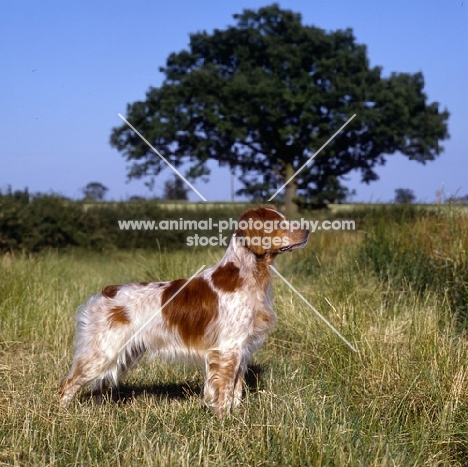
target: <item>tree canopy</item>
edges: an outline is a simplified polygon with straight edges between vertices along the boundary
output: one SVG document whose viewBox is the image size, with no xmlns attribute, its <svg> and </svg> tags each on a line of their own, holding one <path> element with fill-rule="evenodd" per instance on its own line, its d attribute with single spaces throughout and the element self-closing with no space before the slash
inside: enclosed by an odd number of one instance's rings
<svg viewBox="0 0 468 467">
<path fill-rule="evenodd" d="M 174 165 L 190 162 L 187 176 L 194 178 L 209 174 L 206 162 L 213 158 L 223 165 L 239 169 L 244 187 L 240 193 L 263 198 L 270 196 L 300 167 L 355 113 L 357 117 L 285 189 L 286 204 L 290 207 L 296 197 L 315 203 L 339 201 L 346 197 L 347 189 L 343 184 L 344 176 L 354 170 L 360 171 L 363 183 L 377 180 L 376 167 L 384 164 L 388 155 L 399 152 L 421 163 L 432 160 L 443 151 L 438 141 L 448 138 L 447 122 L 449 114 L 437 102 L 427 103 L 422 73 L 393 73 L 383 78 L 381 66 L 370 66 L 365 45 L 357 44 L 351 29 L 330 31 L 302 24 L 301 15 L 272 4 L 257 11 L 247 10 L 234 16 L 237 24 L 212 33 L 202 32 L 190 35 L 189 49 L 170 55 L 164 68 L 165 79 L 161 87 L 150 87 L 145 99 L 128 105 L 126 118 Z M 111 142 L 131 163 L 128 177 L 156 176 L 166 166 L 126 124 L 112 130 Z"/>
<path fill-rule="evenodd" d="M 399 189 L 395 189 L 395 200 L 394 198 L 395 203 L 400 204 L 409 204 L 413 203 L 416 199 L 416 197 L 413 191 L 414 190 L 402 188 L 397 188 Z"/>
<path fill-rule="evenodd" d="M 82 191 L 86 200 L 102 201 L 104 198 L 108 190 L 109 189 L 99 182 L 89 182 L 86 186 Z"/>
<path fill-rule="evenodd" d="M 175 175 L 164 183 L 164 191 L 163 198 L 167 200 L 188 200 L 188 196 L 187 194 L 189 189 L 181 178 Z"/>
</svg>

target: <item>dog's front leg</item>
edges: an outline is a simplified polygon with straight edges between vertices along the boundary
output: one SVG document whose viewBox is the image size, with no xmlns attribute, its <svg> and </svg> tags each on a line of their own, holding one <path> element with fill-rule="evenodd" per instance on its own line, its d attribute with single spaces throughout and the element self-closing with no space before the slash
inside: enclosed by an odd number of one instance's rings
<svg viewBox="0 0 468 467">
<path fill-rule="evenodd" d="M 206 377 L 204 389 L 204 400 L 207 405 L 213 407 L 218 416 L 222 417 L 228 413 L 233 406 L 239 405 L 242 392 L 242 384 L 244 373 L 243 365 L 241 365 L 241 352 L 236 349 L 222 350 L 214 349 L 207 352 L 206 359 Z"/>
<path fill-rule="evenodd" d="M 219 357 L 220 353 L 218 349 L 211 349 L 207 351 L 205 358 L 205 370 L 206 374 L 204 386 L 204 403 L 210 407 L 216 408 L 217 404 L 219 395 Z"/>
</svg>

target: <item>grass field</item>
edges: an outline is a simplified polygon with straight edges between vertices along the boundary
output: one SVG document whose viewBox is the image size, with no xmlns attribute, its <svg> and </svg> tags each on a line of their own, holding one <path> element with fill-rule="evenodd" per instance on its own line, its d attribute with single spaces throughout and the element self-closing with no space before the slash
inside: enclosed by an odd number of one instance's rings
<svg viewBox="0 0 468 467">
<path fill-rule="evenodd" d="M 204 375 L 195 367 L 146 361 L 139 365 L 123 384 L 99 406 L 85 394 L 65 409 L 57 406 L 57 385 L 70 367 L 73 349 L 73 316 L 76 307 L 104 285 L 132 281 L 163 280 L 189 276 L 202 264 L 211 265 L 221 257 L 223 251 L 202 249 L 176 252 L 120 251 L 101 253 L 76 252 L 4 255 L 0 260 L 0 465 L 37 466 L 293 466 L 468 466 L 468 341 L 466 333 L 468 219 L 455 215 L 419 217 L 402 220 L 385 217 L 357 232 L 321 232 L 312 236 L 306 249 L 277 259 L 277 269 L 359 350 L 356 354 L 324 326 L 298 297 L 276 277 L 273 285 L 279 325 L 251 364 L 243 407 L 221 422 L 199 401 Z"/>
</svg>

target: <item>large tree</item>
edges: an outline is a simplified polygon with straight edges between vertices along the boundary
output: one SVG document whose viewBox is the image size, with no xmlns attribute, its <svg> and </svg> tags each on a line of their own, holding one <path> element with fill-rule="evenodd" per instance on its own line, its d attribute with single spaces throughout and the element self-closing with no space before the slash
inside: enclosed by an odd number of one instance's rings
<svg viewBox="0 0 468 467">
<path fill-rule="evenodd" d="M 329 32 L 302 24 L 300 16 L 275 4 L 255 11 L 249 10 L 234 16 L 237 25 L 208 34 L 204 32 L 191 35 L 189 49 L 170 55 L 164 68 L 165 80 L 161 86 L 149 88 L 145 100 L 128 105 L 126 118 L 167 158 L 176 166 L 188 161 L 190 165 L 187 176 L 194 178 L 208 174 L 206 162 L 212 158 L 224 165 L 240 169 L 244 194 L 266 198 L 308 160 L 317 149 L 355 113 L 357 117 L 284 190 L 288 210 L 297 196 L 313 202 L 337 201 L 347 196 L 342 177 L 354 170 L 360 171 L 364 183 L 378 179 L 375 168 L 384 164 L 388 155 L 399 152 L 421 163 L 434 159 L 443 150 L 438 141 L 448 137 L 447 125 L 448 111 L 440 111 L 438 102 L 428 103 L 422 73 L 395 73 L 383 78 L 380 67 L 370 67 L 365 45 L 357 44 L 350 29 Z M 129 177 L 156 176 L 166 164 L 125 124 L 112 131 L 111 144 L 121 150 L 131 164 Z"/>
</svg>

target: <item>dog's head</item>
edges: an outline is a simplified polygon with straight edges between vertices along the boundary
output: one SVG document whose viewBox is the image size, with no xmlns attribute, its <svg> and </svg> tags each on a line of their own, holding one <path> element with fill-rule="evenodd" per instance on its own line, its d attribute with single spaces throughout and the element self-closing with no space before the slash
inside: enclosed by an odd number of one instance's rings
<svg viewBox="0 0 468 467">
<path fill-rule="evenodd" d="M 241 245 L 259 256 L 269 254 L 273 255 L 302 248 L 306 245 L 309 235 L 309 229 L 297 222 L 290 222 L 286 220 L 285 216 L 272 207 L 251 208 L 242 214 L 238 221 L 238 227 L 235 233 L 236 239 Z"/>
</svg>

